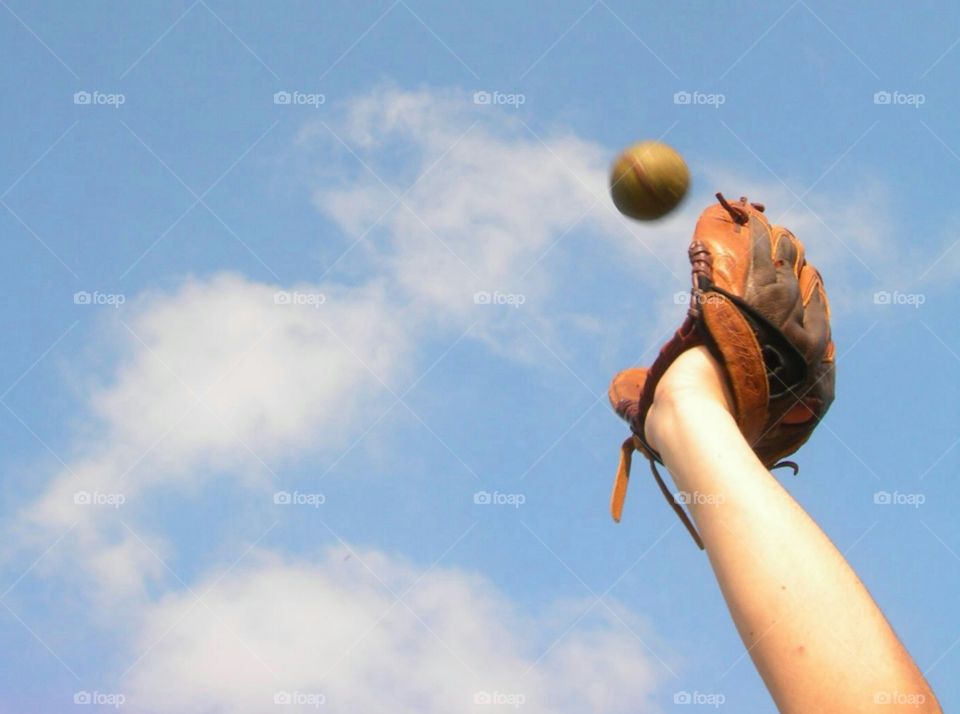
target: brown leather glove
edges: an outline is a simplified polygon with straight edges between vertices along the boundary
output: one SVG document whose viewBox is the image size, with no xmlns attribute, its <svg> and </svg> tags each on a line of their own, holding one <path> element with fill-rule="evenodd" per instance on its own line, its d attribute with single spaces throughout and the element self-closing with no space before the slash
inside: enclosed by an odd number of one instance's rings
<svg viewBox="0 0 960 714">
<path fill-rule="evenodd" d="M 640 450 L 648 459 L 662 492 L 702 549 L 702 542 L 680 504 L 671 495 L 653 463 L 663 461 L 644 439 L 644 425 L 657 383 L 674 359 L 689 348 L 704 344 L 722 367 L 734 402 L 734 416 L 745 438 L 768 469 L 783 465 L 798 470 L 796 464 L 779 460 L 795 452 L 808 438 L 833 401 L 835 376 L 834 350 L 829 323 L 829 304 L 819 272 L 806 261 L 803 244 L 786 228 L 769 224 L 761 205 L 743 199 L 731 204 L 718 192 L 718 204 L 709 206 L 700 216 L 688 251 L 692 270 L 692 287 L 687 318 L 649 369 L 631 368 L 615 376 L 608 394 L 614 410 L 630 424 L 633 435 L 621 446 L 621 460 L 611 502 L 613 519 L 620 521 L 633 451 Z"/>
</svg>

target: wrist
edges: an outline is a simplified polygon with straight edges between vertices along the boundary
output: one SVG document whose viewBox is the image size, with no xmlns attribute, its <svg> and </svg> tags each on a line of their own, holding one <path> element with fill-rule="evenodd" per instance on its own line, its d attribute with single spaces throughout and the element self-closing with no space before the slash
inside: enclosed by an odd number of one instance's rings
<svg viewBox="0 0 960 714">
<path fill-rule="evenodd" d="M 700 392 L 684 389 L 658 389 L 654 401 L 647 414 L 644 426 L 644 435 L 648 444 L 662 454 L 672 446 L 683 443 L 685 434 L 702 422 L 705 416 L 716 411 L 718 404 L 717 400 L 706 396 Z"/>
<path fill-rule="evenodd" d="M 688 424 L 701 424 L 708 414 L 721 417 L 733 415 L 733 399 L 727 387 L 722 368 L 705 347 L 700 346 L 686 351 L 671 364 L 657 385 L 653 402 L 646 416 L 644 427 L 644 435 L 648 443 L 659 452 L 673 439 L 679 438 Z"/>
</svg>

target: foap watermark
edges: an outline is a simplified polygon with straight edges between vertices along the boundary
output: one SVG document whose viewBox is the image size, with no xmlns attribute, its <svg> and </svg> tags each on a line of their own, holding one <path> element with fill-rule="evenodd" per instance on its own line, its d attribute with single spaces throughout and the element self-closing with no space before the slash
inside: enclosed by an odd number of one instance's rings
<svg viewBox="0 0 960 714">
<path fill-rule="evenodd" d="M 91 292 L 87 291 L 79 291 L 74 293 L 73 298 L 74 305 L 94 305 L 98 306 L 103 305 L 112 306 L 117 309 L 126 302 L 126 298 L 124 294 L 120 293 L 102 293 L 98 291 Z"/>
<path fill-rule="evenodd" d="M 897 691 L 879 691 L 874 694 L 873 700 L 874 704 L 881 705 L 906 705 L 918 708 L 926 702 L 926 696 L 922 693 L 905 693 Z"/>
<path fill-rule="evenodd" d="M 110 106 L 114 108 L 118 108 L 127 102 L 124 94 L 120 93 L 108 93 L 97 91 L 78 91 L 73 94 L 73 102 L 75 105 L 88 106 Z"/>
<path fill-rule="evenodd" d="M 86 491 L 79 491 L 74 493 L 73 498 L 74 504 L 79 505 L 106 506 L 118 509 L 126 502 L 126 496 L 121 493 L 103 493 L 96 491 L 92 492 Z"/>
<path fill-rule="evenodd" d="M 473 698 L 474 705 L 509 706 L 519 709 L 526 701 L 525 695 L 521 693 L 514 693 L 495 691 L 479 691 L 474 693 Z"/>
<path fill-rule="evenodd" d="M 496 491 L 492 492 L 486 491 L 478 491 L 473 494 L 473 504 L 480 505 L 513 506 L 511 507 L 518 508 L 524 504 L 526 500 L 525 495 L 521 493 L 503 493 Z"/>
<path fill-rule="evenodd" d="M 109 706 L 119 709 L 126 701 L 126 696 L 122 693 L 116 693 L 80 690 L 74 693 L 73 698 L 73 703 L 77 705 L 86 705 Z"/>
<path fill-rule="evenodd" d="M 311 306 L 318 308 L 326 302 L 326 297 L 323 293 L 313 292 L 289 291 L 278 291 L 273 295 L 274 303 L 278 305 Z"/>
<path fill-rule="evenodd" d="M 489 292 L 491 291 L 482 290 L 474 293 L 473 298 L 474 303 L 478 305 L 507 305 L 517 308 L 526 303 L 526 295 L 518 293 L 509 293 L 498 291 Z"/>
<path fill-rule="evenodd" d="M 687 492 L 689 491 L 680 491 L 674 495 L 674 500 L 677 504 L 686 505 L 703 505 L 720 506 L 726 501 L 725 496 L 721 494 L 704 493 L 697 491 Z"/>
<path fill-rule="evenodd" d="M 911 306 L 917 309 L 926 302 L 926 296 L 922 293 L 906 293 L 897 290 L 891 291 L 878 291 L 874 293 L 873 298 L 874 305 L 893 305 L 898 306 L 902 305 Z"/>
<path fill-rule="evenodd" d="M 907 93 L 894 90 L 894 91 L 882 90 L 874 93 L 873 98 L 874 105 L 895 106 L 911 106 L 917 109 L 926 102 L 926 98 L 925 94 L 919 93 Z"/>
<path fill-rule="evenodd" d="M 887 491 L 879 491 L 874 493 L 872 502 L 877 505 L 912 506 L 910 507 L 918 508 L 926 502 L 926 498 L 925 494 L 919 493 L 903 493 L 896 491 L 891 492 Z"/>
<path fill-rule="evenodd" d="M 320 493 L 302 493 L 298 491 L 291 492 L 285 491 L 278 491 L 273 494 L 273 501 L 275 505 L 304 505 L 318 508 L 326 502 L 325 495 Z"/>
<path fill-rule="evenodd" d="M 673 303 L 679 305 L 689 305 L 694 304 L 701 305 L 705 304 L 718 303 L 725 298 L 716 293 L 712 292 L 699 292 L 695 294 L 690 291 L 679 291 L 673 294 Z"/>
<path fill-rule="evenodd" d="M 275 705 L 291 706 L 311 706 L 318 708 L 325 703 L 326 699 L 325 694 L 314 692 L 286 691 L 276 691 L 273 696 L 273 701 Z"/>
<path fill-rule="evenodd" d="M 706 692 L 681 690 L 674 693 L 673 700 L 675 704 L 712 706 L 717 709 L 725 703 L 726 698 L 723 693 L 708 693 Z"/>
<path fill-rule="evenodd" d="M 507 93 L 496 91 L 493 92 L 481 90 L 473 92 L 473 103 L 477 105 L 488 105 L 511 106 L 517 109 L 524 104 L 526 100 L 525 95 L 521 93 Z"/>
<path fill-rule="evenodd" d="M 676 91 L 673 96 L 673 104 L 678 105 L 706 106 L 718 109 L 726 102 L 726 98 L 724 94 L 720 93 L 708 93 L 697 91 Z"/>
<path fill-rule="evenodd" d="M 308 106 L 316 109 L 326 103 L 326 96 L 321 93 L 308 93 L 297 91 L 279 91 L 274 93 L 273 98 L 274 105 L 293 106 Z"/>
</svg>

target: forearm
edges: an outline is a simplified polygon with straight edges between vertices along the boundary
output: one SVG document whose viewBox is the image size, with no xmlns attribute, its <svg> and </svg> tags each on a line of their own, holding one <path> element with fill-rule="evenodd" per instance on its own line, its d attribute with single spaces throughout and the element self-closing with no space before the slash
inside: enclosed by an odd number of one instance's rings
<svg viewBox="0 0 960 714">
<path fill-rule="evenodd" d="M 902 711 L 923 712 L 939 711 L 933 694 L 862 583 L 824 533 L 760 463 L 739 432 L 718 386 L 715 391 L 700 389 L 681 390 L 665 400 L 658 396 L 648 418 L 648 431 L 680 489 L 688 494 L 689 508 L 703 538 L 710 561 L 739 632 L 781 712 L 871 712 L 885 697 L 902 703 Z M 901 706 L 891 705 L 883 711 L 901 711 Z"/>
</svg>

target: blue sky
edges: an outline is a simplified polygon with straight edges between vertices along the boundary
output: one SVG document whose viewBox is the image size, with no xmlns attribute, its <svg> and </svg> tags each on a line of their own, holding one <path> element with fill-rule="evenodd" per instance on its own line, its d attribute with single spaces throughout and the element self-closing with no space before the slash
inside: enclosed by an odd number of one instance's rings
<svg viewBox="0 0 960 714">
<path fill-rule="evenodd" d="M 627 431 L 606 406 L 605 387 L 618 369 L 648 362 L 684 312 L 673 297 L 686 289 L 685 247 L 696 216 L 717 190 L 766 202 L 769 215 L 803 239 L 830 292 L 839 358 L 837 400 L 786 485 L 849 558 L 949 710 L 960 704 L 959 527 L 955 516 L 960 338 L 952 310 L 960 258 L 955 190 L 960 164 L 955 75 L 960 64 L 960 11 L 946 4 L 872 3 L 870 11 L 825 3 L 481 3 L 397 2 L 84 4 L 5 1 L 0 11 L 2 126 L 3 324 L 9 337 L 0 359 L 3 538 L 1 712 L 67 712 L 89 693 L 90 709 L 146 712 L 379 711 L 684 711 L 694 708 L 767 713 L 773 707 L 732 626 L 707 563 L 639 468 L 621 525 L 611 523 L 606 508 L 619 444 Z M 691 195 L 675 215 L 656 225 L 630 224 L 614 215 L 605 191 L 607 165 L 623 145 L 660 137 L 683 153 L 694 175 Z M 503 304 L 477 304 L 476 292 L 494 293 Z M 501 103 L 476 103 L 476 92 L 495 94 Z M 492 504 L 475 503 L 477 492 L 497 493 Z"/>
</svg>

